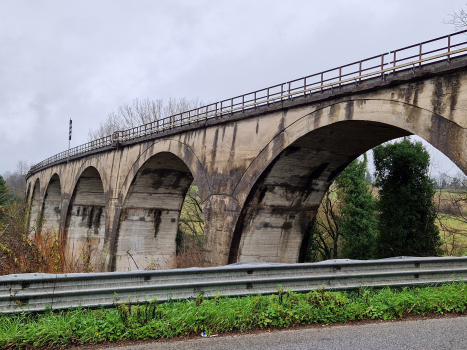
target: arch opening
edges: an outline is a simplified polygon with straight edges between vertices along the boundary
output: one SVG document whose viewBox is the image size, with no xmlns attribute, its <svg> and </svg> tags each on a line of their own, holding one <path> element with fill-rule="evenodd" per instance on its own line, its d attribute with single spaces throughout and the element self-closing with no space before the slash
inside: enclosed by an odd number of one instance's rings
<svg viewBox="0 0 467 350">
<path fill-rule="evenodd" d="M 189 168 L 180 158 L 169 152 L 161 152 L 148 159 L 140 168 L 133 179 L 122 207 L 117 232 L 117 247 L 113 263 L 112 270 L 122 271 L 148 269 L 171 268 L 176 267 L 176 255 L 177 249 L 176 238 L 179 226 L 180 214 L 187 193 L 194 178 Z"/>
<path fill-rule="evenodd" d="M 77 182 L 68 208 L 65 227 L 66 249 L 66 261 L 70 264 L 76 264 L 84 266 L 85 270 L 91 270 L 98 271 L 103 268 L 103 251 L 105 227 L 105 197 L 103 185 L 100 174 L 95 167 L 88 167 L 81 175 Z"/>
<path fill-rule="evenodd" d="M 54 174 L 50 180 L 44 197 L 42 214 L 42 220 L 41 218 L 42 225 L 41 229 L 46 231 L 50 231 L 54 229 L 57 233 L 60 227 L 61 213 L 61 186 L 60 179 L 58 174 Z"/>
<path fill-rule="evenodd" d="M 30 195 L 31 197 L 31 183 L 28 183 L 27 187 L 26 196 L 26 198 L 25 196 L 27 202 L 30 203 L 29 201 L 31 200 Z"/>
<path fill-rule="evenodd" d="M 411 135 L 408 131 L 384 123 L 351 120 L 336 123 L 313 130 L 295 141 L 280 153 L 260 176 L 250 191 L 241 213 L 234 232 L 229 257 L 229 263 L 240 262 L 271 262 L 294 263 L 304 261 L 308 240 L 309 227 L 316 215 L 322 199 L 327 189 L 340 172 L 358 156 L 378 145 L 396 138 Z"/>
<path fill-rule="evenodd" d="M 37 231 L 40 227 L 40 219 L 40 207 L 41 203 L 40 192 L 40 183 L 39 179 L 36 179 L 32 192 L 30 205 L 30 209 L 29 224 L 30 229 Z"/>
</svg>

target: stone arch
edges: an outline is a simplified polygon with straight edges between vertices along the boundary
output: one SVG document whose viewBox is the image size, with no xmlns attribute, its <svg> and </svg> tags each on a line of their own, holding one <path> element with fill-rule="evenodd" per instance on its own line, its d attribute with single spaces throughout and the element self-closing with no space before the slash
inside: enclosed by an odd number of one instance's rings
<svg viewBox="0 0 467 350">
<path fill-rule="evenodd" d="M 173 267 L 176 251 L 176 237 L 180 213 L 186 193 L 195 177 L 187 163 L 173 152 L 149 152 L 141 158 L 144 162 L 139 161 L 137 171 L 134 166 L 130 174 L 134 173 L 133 178 L 129 179 L 129 184 L 119 217 L 119 223 L 116 235 L 115 252 L 112 270 L 122 271 L 166 267 Z"/>
<path fill-rule="evenodd" d="M 408 103 L 378 99 L 354 99 L 336 103 L 317 110 L 299 119 L 276 135 L 272 141 L 263 149 L 244 174 L 235 189 L 234 195 L 243 207 L 234 232 L 230 249 L 229 262 L 243 261 L 298 262 L 303 260 L 308 228 L 316 213 L 324 193 L 332 181 L 350 162 L 361 154 L 377 145 L 394 138 L 414 134 L 423 138 L 450 158 L 464 173 L 467 168 L 467 159 L 461 156 L 467 145 L 465 129 L 458 124 L 429 110 Z"/>
<path fill-rule="evenodd" d="M 62 192 L 65 193 L 74 193 L 80 179 L 85 171 L 92 167 L 97 171 L 101 180 L 104 191 L 105 197 L 105 201 L 106 203 L 110 194 L 110 180 L 106 170 L 102 165 L 103 164 L 102 159 L 99 159 L 99 157 L 94 155 L 89 157 L 85 161 L 81 162 L 79 167 L 75 172 L 73 171 L 72 181 L 67 182 L 62 184 L 63 185 Z M 72 200 L 69 197 L 68 200 Z"/>
<path fill-rule="evenodd" d="M 69 262 L 77 262 L 85 264 L 89 262 L 95 269 L 99 270 L 103 261 L 102 251 L 103 251 L 105 228 L 105 204 L 106 202 L 103 181 L 99 172 L 94 166 L 88 166 L 80 175 L 76 182 L 67 211 L 64 236 L 66 241 L 66 257 Z"/>
<path fill-rule="evenodd" d="M 143 144 L 140 154 L 130 168 L 123 182 L 118 198 L 118 202 L 122 204 L 127 195 L 133 180 L 140 169 L 148 159 L 157 154 L 163 152 L 167 152 L 171 153 L 183 161 L 190 171 L 198 185 L 202 201 L 203 201 L 210 196 L 212 191 L 207 176 L 206 171 L 193 150 L 187 145 L 177 140 L 170 139 L 166 140 L 157 140 L 148 144 Z"/>
<path fill-rule="evenodd" d="M 50 230 L 55 229 L 56 232 L 58 232 L 60 228 L 61 216 L 61 209 L 62 205 L 61 201 L 62 197 L 62 192 L 60 178 L 58 174 L 54 173 L 51 177 L 49 181 L 46 189 L 42 206 L 42 230 Z"/>
<path fill-rule="evenodd" d="M 39 178 L 36 178 L 35 182 L 34 180 L 34 185 L 32 189 L 30 204 L 29 227 L 32 229 L 37 230 L 38 228 L 38 224 L 40 227 L 40 222 L 38 222 L 38 218 L 40 217 L 41 205 L 41 191 L 40 182 Z"/>
</svg>

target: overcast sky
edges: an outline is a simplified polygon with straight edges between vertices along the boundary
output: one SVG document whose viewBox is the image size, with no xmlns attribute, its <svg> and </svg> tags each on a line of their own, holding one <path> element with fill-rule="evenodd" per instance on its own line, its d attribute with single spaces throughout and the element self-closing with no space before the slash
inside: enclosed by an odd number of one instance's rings
<svg viewBox="0 0 467 350">
<path fill-rule="evenodd" d="M 465 5 L 463 0 L 374 0 L 244 1 L 236 0 L 190 1 L 134 0 L 84 1 L 0 0 L 0 174 L 13 170 L 19 160 L 34 164 L 67 148 L 69 117 L 73 119 L 72 147 L 87 142 L 88 129 L 97 127 L 112 111 L 136 98 L 166 99 L 173 97 L 199 98 L 203 100 L 216 101 L 300 77 L 453 32 L 453 27 L 444 23 L 454 11 Z M 435 169 L 456 173 L 457 169 L 438 152 L 433 152 Z"/>
</svg>

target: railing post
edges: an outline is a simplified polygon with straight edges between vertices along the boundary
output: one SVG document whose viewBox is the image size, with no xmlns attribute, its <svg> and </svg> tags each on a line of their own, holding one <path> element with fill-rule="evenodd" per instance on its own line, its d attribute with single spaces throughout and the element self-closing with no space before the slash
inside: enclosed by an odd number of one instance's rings
<svg viewBox="0 0 467 350">
<path fill-rule="evenodd" d="M 420 43 L 419 48 L 419 67 L 421 67 L 422 51 L 422 43 Z"/>
<path fill-rule="evenodd" d="M 112 135 L 112 147 L 114 148 L 118 148 L 119 144 L 119 131 L 115 131 Z"/>
<path fill-rule="evenodd" d="M 323 83 L 324 78 L 323 80 L 323 74 L 325 73 L 321 72 L 321 92 L 323 92 L 323 85 L 324 81 Z"/>
<path fill-rule="evenodd" d="M 394 67 L 393 72 L 393 77 L 395 74 L 396 58 L 396 51 L 397 53 L 396 49 L 394 52 L 393 63 L 393 69 Z"/>
<path fill-rule="evenodd" d="M 360 79 L 359 77 L 359 82 L 361 82 L 362 68 L 362 61 L 360 61 L 359 64 L 359 73 Z"/>
<path fill-rule="evenodd" d="M 448 35 L 448 48 L 447 46 L 448 54 L 447 56 L 449 61 L 450 58 L 450 54 L 449 54 L 451 50 L 451 35 Z"/>
<path fill-rule="evenodd" d="M 341 79 L 342 71 L 342 67 L 339 67 L 339 88 L 341 88 Z"/>
<path fill-rule="evenodd" d="M 382 54 L 381 57 L 381 78 L 384 79 L 384 58 L 385 54 Z"/>
</svg>

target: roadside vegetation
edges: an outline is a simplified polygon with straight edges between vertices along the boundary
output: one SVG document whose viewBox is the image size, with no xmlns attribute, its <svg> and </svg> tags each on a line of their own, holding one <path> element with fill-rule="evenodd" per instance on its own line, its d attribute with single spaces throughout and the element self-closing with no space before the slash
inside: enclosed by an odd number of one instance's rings
<svg viewBox="0 0 467 350">
<path fill-rule="evenodd" d="M 303 325 L 341 323 L 364 320 L 391 320 L 416 315 L 436 314 L 441 315 L 448 313 L 464 314 L 467 307 L 467 285 L 464 281 L 432 287 L 393 289 L 387 288 L 376 290 L 364 288 L 346 292 L 331 292 L 321 289 L 304 294 L 285 291 L 280 285 L 276 295 L 229 298 L 220 296 L 204 300 L 201 294 L 194 300 L 171 301 L 162 304 L 152 301 L 143 305 L 124 303 L 113 308 L 92 310 L 79 308 L 74 310 L 55 312 L 49 311 L 43 314 L 0 315 L 0 345 L 1 349 L 30 348 L 42 346 L 55 347 L 83 344 L 94 344 L 110 341 L 156 339 L 164 339 L 176 337 L 200 336 L 203 331 L 207 336 L 227 332 L 246 332 L 259 329 L 284 328 Z"/>
</svg>

